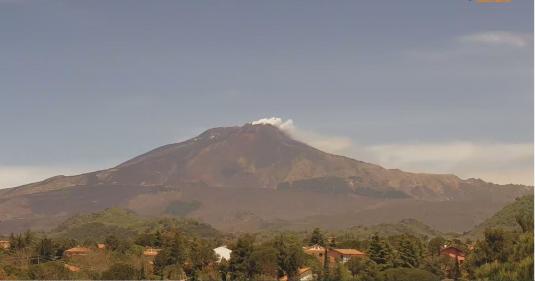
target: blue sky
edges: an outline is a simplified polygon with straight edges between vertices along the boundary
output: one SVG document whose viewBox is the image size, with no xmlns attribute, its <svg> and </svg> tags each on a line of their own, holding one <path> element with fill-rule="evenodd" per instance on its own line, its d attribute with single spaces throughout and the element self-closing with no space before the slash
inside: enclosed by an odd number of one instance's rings
<svg viewBox="0 0 535 281">
<path fill-rule="evenodd" d="M 395 168 L 424 172 L 451 173 L 503 183 L 530 183 L 533 176 L 533 1 L 520 0 L 499 4 L 480 4 L 475 1 L 184 1 L 50 1 L 0 0 L 0 187 L 14 186 L 57 174 L 73 174 L 112 166 L 157 146 L 189 138 L 211 127 L 243 124 L 265 117 L 281 117 L 283 123 L 290 119 L 295 137 L 329 151 Z"/>
</svg>

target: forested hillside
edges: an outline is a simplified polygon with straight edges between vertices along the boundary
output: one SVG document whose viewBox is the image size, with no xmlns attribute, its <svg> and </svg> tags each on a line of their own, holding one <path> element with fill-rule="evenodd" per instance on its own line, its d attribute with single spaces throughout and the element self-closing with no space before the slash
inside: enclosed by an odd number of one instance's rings
<svg viewBox="0 0 535 281">
<path fill-rule="evenodd" d="M 484 229 L 482 235 L 474 240 L 466 236 L 443 234 L 417 221 L 409 219 L 393 224 L 383 224 L 367 227 L 359 226 L 341 231 L 327 231 L 319 229 L 297 232 L 280 231 L 267 233 L 235 234 L 220 233 L 209 226 L 192 220 L 142 217 L 130 211 L 119 209 L 109 209 L 102 212 L 72 217 L 50 232 L 27 232 L 9 235 L 0 239 L 0 279 L 180 279 L 213 281 L 240 280 L 295 280 L 340 281 L 436 281 L 448 278 L 458 280 L 483 280 L 488 281 L 515 280 L 522 281 L 533 280 L 533 230 L 529 216 L 515 216 L 518 227 L 508 224 L 491 226 Z M 528 206 L 530 198 L 522 198 L 496 214 L 490 221 L 502 220 Z M 231 253 L 225 260 L 216 255 L 216 249 L 226 249 Z"/>
<path fill-rule="evenodd" d="M 516 199 L 514 202 L 506 206 L 491 217 L 487 219 L 465 235 L 466 237 L 479 238 L 483 236 L 486 228 L 499 228 L 507 230 L 521 231 L 523 227 L 525 228 L 533 224 L 533 212 L 534 200 L 532 195 L 528 195 Z"/>
</svg>

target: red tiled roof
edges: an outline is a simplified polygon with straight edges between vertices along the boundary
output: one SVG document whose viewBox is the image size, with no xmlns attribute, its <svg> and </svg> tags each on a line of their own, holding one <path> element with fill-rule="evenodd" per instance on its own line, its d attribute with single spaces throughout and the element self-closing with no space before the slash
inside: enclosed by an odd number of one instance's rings
<svg viewBox="0 0 535 281">
<path fill-rule="evenodd" d="M 65 252 L 72 253 L 87 253 L 91 252 L 91 249 L 84 247 L 75 247 L 71 248 L 67 250 L 65 250 Z"/>
<path fill-rule="evenodd" d="M 306 252 L 324 252 L 325 250 L 325 248 L 319 245 L 312 245 L 314 246 L 304 247 L 303 246 L 303 250 Z"/>
<path fill-rule="evenodd" d="M 148 256 L 156 256 L 159 252 L 160 251 L 162 250 L 160 249 L 152 248 L 148 248 L 144 250 L 143 255 Z"/>
<path fill-rule="evenodd" d="M 458 256 L 463 256 L 464 258 L 465 254 L 464 251 L 456 247 L 452 246 L 447 246 L 449 247 L 442 248 L 440 251 L 440 253 L 446 252 L 448 250 L 454 250 L 454 251 L 458 252 Z"/>
<path fill-rule="evenodd" d="M 332 250 L 337 252 L 343 255 L 365 255 L 364 253 L 355 249 L 335 249 L 337 248 L 333 249 Z"/>
</svg>

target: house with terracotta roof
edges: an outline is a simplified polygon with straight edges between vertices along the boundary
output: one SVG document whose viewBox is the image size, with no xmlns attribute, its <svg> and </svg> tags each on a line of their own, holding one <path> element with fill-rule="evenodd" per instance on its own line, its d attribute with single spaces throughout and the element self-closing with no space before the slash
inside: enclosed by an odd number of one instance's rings
<svg viewBox="0 0 535 281">
<path fill-rule="evenodd" d="M 452 246 L 444 246 L 440 251 L 440 255 L 448 257 L 455 260 L 459 263 L 463 263 L 465 259 L 466 254 L 460 249 L 456 247 Z"/>
<path fill-rule="evenodd" d="M 146 248 L 143 253 L 144 256 L 151 257 L 155 257 L 161 250 L 162 249 L 152 248 Z"/>
<path fill-rule="evenodd" d="M 87 255 L 92 252 L 90 248 L 77 246 L 64 251 L 64 256 L 68 257 L 75 256 L 82 256 Z"/>
<path fill-rule="evenodd" d="M 10 247 L 10 241 L 8 240 L 0 240 L 0 248 L 3 249 L 9 249 Z"/>
<path fill-rule="evenodd" d="M 319 260 L 320 264 L 324 264 L 325 252 L 326 251 L 325 247 L 315 244 L 317 245 L 315 245 L 304 247 L 303 248 L 304 253 L 315 257 Z"/>
<path fill-rule="evenodd" d="M 329 250 L 327 254 L 329 259 L 329 263 L 333 263 L 337 261 L 340 262 L 345 263 L 354 257 L 364 257 L 365 253 L 362 252 L 355 249 L 344 249 L 334 248 Z"/>
</svg>

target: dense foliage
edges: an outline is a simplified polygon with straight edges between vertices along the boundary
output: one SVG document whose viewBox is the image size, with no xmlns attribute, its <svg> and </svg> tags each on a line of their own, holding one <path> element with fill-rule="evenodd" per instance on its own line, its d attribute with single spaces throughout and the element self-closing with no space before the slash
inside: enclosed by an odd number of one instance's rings
<svg viewBox="0 0 535 281">
<path fill-rule="evenodd" d="M 516 212 L 514 221 L 518 227 L 498 228 L 487 227 L 482 236 L 474 241 L 466 237 L 462 239 L 449 237 L 420 235 L 409 232 L 398 231 L 400 227 L 393 233 L 373 233 L 366 237 L 342 234 L 334 237 L 335 233 L 327 233 L 317 228 L 307 233 L 279 233 L 268 237 L 254 234 L 245 234 L 237 237 L 216 233 L 207 226 L 190 221 L 182 222 L 177 220 L 149 221 L 150 228 L 141 222 L 147 222 L 130 213 L 117 210 L 105 213 L 73 218 L 51 233 L 36 233 L 28 231 L 2 238 L 9 240 L 10 248 L 0 250 L 0 279 L 95 279 L 118 280 L 132 279 L 217 280 L 298 280 L 305 267 L 314 281 L 407 281 L 411 280 L 430 281 L 446 279 L 461 280 L 533 280 L 533 214 L 529 212 Z M 353 248 L 364 252 L 365 256 L 356 256 L 344 262 L 339 260 L 325 261 L 305 253 L 304 246 L 321 245 L 327 250 L 335 248 Z M 460 262 L 450 256 L 445 256 L 441 251 L 444 245 L 452 246 L 466 253 L 464 261 Z M 229 260 L 219 260 L 212 249 L 225 244 L 232 250 Z M 113 231 L 104 236 L 99 225 L 105 225 L 104 230 L 114 227 L 125 228 L 127 236 Z M 86 235 L 69 237 L 72 230 L 89 226 L 96 228 L 87 231 Z M 64 251 L 77 246 L 90 250 L 82 255 L 70 255 Z M 123 219 L 116 224 L 114 214 Z M 147 250 L 157 251 L 152 255 L 145 254 Z M 99 248 L 96 243 L 106 245 Z"/>
</svg>

